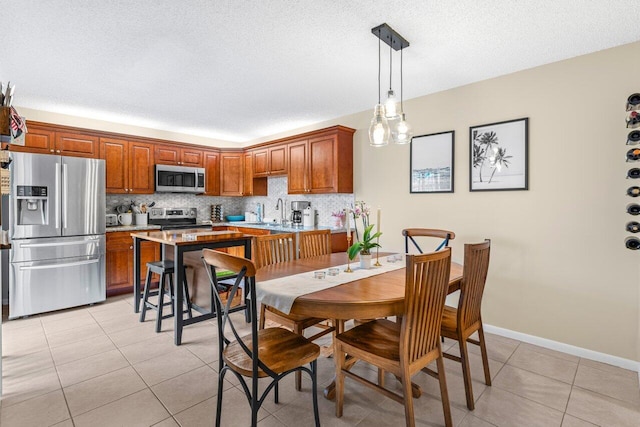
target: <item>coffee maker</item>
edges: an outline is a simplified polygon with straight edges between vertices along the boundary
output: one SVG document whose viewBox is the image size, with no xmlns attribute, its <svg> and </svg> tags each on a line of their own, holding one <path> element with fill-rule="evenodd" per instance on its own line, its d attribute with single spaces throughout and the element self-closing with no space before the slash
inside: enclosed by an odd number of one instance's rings
<svg viewBox="0 0 640 427">
<path fill-rule="evenodd" d="M 303 227 L 303 210 L 310 206 L 310 202 L 306 201 L 291 201 L 292 219 L 292 223 L 294 227 Z"/>
</svg>

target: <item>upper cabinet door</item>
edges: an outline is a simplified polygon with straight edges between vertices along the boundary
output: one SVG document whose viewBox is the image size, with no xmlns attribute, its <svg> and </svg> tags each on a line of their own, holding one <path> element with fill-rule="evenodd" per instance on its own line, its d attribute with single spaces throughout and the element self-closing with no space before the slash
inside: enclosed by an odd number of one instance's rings
<svg viewBox="0 0 640 427">
<path fill-rule="evenodd" d="M 179 148 L 163 145 L 155 145 L 155 160 L 156 164 L 161 164 L 178 165 L 180 160 L 180 150 Z"/>
<path fill-rule="evenodd" d="M 43 154 L 55 154 L 55 131 L 32 125 L 28 125 L 28 132 L 25 137 L 25 146 L 15 145 L 11 144 L 10 149 L 11 151 L 36 153 Z"/>
<path fill-rule="evenodd" d="M 310 183 L 309 182 L 308 192 L 317 193 L 330 193 L 337 192 L 337 177 L 336 156 L 334 151 L 336 138 L 333 136 L 315 138 L 309 140 L 309 165 L 310 169 L 308 174 Z"/>
<path fill-rule="evenodd" d="M 303 194 L 308 192 L 307 178 L 308 162 L 309 158 L 308 153 L 308 144 L 307 139 L 287 144 L 288 164 L 288 194 Z"/>
<path fill-rule="evenodd" d="M 274 147 L 270 147 L 268 151 L 269 163 L 269 175 L 287 175 L 287 145 L 282 144 Z"/>
<path fill-rule="evenodd" d="M 203 167 L 204 163 L 203 156 L 203 150 L 187 148 L 181 148 L 181 156 L 180 165 L 198 167 Z"/>
<path fill-rule="evenodd" d="M 106 182 L 106 192 L 111 194 L 128 193 L 128 159 L 129 153 L 128 148 L 129 144 L 128 141 L 108 138 L 100 138 L 100 158 L 105 160 Z"/>
<path fill-rule="evenodd" d="M 129 144 L 129 160 L 128 164 L 129 180 L 129 193 L 142 194 L 153 194 L 155 190 L 154 181 L 155 170 L 154 155 L 154 146 L 151 144 L 132 141 Z"/>
<path fill-rule="evenodd" d="M 55 154 L 78 157 L 97 158 L 99 157 L 99 138 L 94 136 L 86 135 L 75 133 L 56 132 L 55 143 Z"/>
<path fill-rule="evenodd" d="M 211 151 L 204 151 L 205 184 L 205 195 L 214 196 L 220 196 L 220 153 Z"/>
<path fill-rule="evenodd" d="M 269 172 L 269 162 L 268 149 L 262 149 L 253 151 L 253 177 L 263 177 L 268 176 Z"/>
<path fill-rule="evenodd" d="M 243 175 L 244 171 L 243 166 L 243 152 L 221 152 L 220 175 L 220 194 L 223 196 L 243 196 Z"/>
</svg>

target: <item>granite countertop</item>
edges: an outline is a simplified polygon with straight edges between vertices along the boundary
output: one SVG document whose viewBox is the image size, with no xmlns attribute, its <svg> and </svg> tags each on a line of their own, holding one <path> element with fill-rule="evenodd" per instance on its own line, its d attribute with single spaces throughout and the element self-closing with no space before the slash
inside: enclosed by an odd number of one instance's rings
<svg viewBox="0 0 640 427">
<path fill-rule="evenodd" d="M 239 221 L 233 222 L 220 222 L 212 224 L 215 226 L 233 226 L 251 228 L 264 229 L 279 232 L 297 233 L 297 232 L 313 230 L 324 230 L 329 229 L 333 233 L 342 233 L 346 232 L 346 228 L 338 228 L 327 226 L 301 227 L 283 226 L 276 223 L 258 223 Z"/>
<path fill-rule="evenodd" d="M 131 225 L 125 226 L 122 225 L 118 226 L 110 226 L 106 227 L 106 233 L 113 232 L 129 231 L 150 230 L 159 230 L 161 227 L 158 225 Z"/>
</svg>

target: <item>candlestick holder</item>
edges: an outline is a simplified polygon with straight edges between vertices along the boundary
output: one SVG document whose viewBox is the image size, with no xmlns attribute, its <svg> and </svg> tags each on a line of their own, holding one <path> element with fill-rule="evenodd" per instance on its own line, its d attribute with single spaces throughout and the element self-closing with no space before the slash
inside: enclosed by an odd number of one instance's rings
<svg viewBox="0 0 640 427">
<path fill-rule="evenodd" d="M 350 267 L 350 261 L 348 253 L 348 249 L 351 245 L 351 235 L 350 230 L 347 230 L 347 268 L 343 271 L 347 273 L 352 273 L 353 271 Z"/>
<path fill-rule="evenodd" d="M 380 246 L 376 247 L 376 264 L 375 262 L 374 266 L 379 267 L 383 265 L 379 263 L 379 247 Z M 380 237 L 376 238 L 376 243 L 380 244 L 379 243 L 379 238 Z"/>
</svg>

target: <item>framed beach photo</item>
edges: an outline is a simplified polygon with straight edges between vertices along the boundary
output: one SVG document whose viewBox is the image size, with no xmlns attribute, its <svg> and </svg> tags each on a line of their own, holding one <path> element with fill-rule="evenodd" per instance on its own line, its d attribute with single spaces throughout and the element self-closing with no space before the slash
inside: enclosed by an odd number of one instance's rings
<svg viewBox="0 0 640 427">
<path fill-rule="evenodd" d="M 470 191 L 493 191 L 528 190 L 528 118 L 513 120 L 472 127 L 470 127 Z"/>
<path fill-rule="evenodd" d="M 450 193 L 454 191 L 454 131 L 444 132 L 413 137 L 411 144 L 410 155 L 410 193 Z"/>
</svg>

